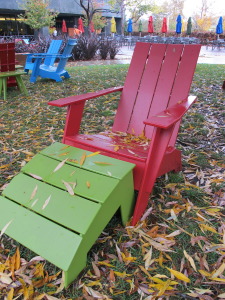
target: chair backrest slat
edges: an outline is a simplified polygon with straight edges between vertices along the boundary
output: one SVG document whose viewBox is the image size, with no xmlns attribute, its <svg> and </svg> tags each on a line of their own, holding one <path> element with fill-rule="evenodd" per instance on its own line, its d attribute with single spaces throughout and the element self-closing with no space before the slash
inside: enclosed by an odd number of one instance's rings
<svg viewBox="0 0 225 300">
<path fill-rule="evenodd" d="M 47 54 L 57 54 L 59 51 L 60 47 L 62 43 L 62 40 L 52 40 L 52 41 L 48 49 Z M 56 57 L 52 57 L 48 56 L 50 57 L 46 57 L 44 61 L 44 64 L 48 66 L 52 66 L 54 64 Z"/>
<path fill-rule="evenodd" d="M 77 42 L 77 40 L 75 39 L 69 39 L 67 43 L 67 45 L 66 45 L 61 58 L 60 59 L 59 63 L 57 67 L 57 72 L 62 72 L 60 71 L 64 70 L 64 68 L 66 65 L 68 59 L 71 55 L 73 48 Z"/>
<path fill-rule="evenodd" d="M 122 92 L 120 101 L 113 127 L 113 131 L 120 131 L 127 132 L 134 104 L 136 100 L 137 94 L 144 70 L 146 62 L 149 52 L 150 44 L 146 43 L 137 43 L 135 49 L 127 75 L 125 80 L 123 92 Z"/>
<path fill-rule="evenodd" d="M 0 44 L 0 71 L 3 72 L 10 71 L 14 71 L 15 69 L 15 43 L 4 43 Z"/>
<path fill-rule="evenodd" d="M 113 131 L 120 131 L 132 133 L 139 135 L 144 131 L 147 137 L 151 138 L 153 128 L 150 126 L 144 126 L 143 121 L 149 117 L 156 114 L 179 101 L 187 98 L 190 89 L 201 45 L 164 44 L 137 43 L 124 86 L 114 124 Z M 173 136 L 171 143 L 175 141 Z M 177 133 L 175 131 L 174 137 Z"/>
</svg>

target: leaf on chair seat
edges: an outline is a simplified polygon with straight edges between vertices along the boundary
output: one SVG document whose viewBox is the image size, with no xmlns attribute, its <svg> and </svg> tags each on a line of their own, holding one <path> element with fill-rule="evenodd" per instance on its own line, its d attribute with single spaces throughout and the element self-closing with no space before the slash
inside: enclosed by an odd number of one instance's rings
<svg viewBox="0 0 225 300">
<path fill-rule="evenodd" d="M 42 210 L 44 210 L 47 206 L 48 205 L 51 198 L 51 194 L 46 200 L 42 207 Z"/>
<path fill-rule="evenodd" d="M 100 162 L 96 161 L 94 163 L 98 165 L 113 165 L 110 163 L 104 162 Z"/>
<path fill-rule="evenodd" d="M 93 153 L 92 153 L 86 156 L 87 158 L 90 157 L 100 154 L 100 151 L 98 151 Z"/>
<path fill-rule="evenodd" d="M 85 151 L 82 155 L 81 160 L 80 158 L 79 164 L 82 166 L 84 163 L 86 158 L 86 154 Z"/>
<path fill-rule="evenodd" d="M 65 159 L 57 165 L 55 169 L 54 168 L 53 173 L 57 171 L 64 165 L 68 158 Z"/>
<path fill-rule="evenodd" d="M 66 188 L 69 194 L 73 196 L 75 194 L 72 187 L 71 187 L 69 183 L 64 181 L 63 179 L 62 181 Z"/>
</svg>

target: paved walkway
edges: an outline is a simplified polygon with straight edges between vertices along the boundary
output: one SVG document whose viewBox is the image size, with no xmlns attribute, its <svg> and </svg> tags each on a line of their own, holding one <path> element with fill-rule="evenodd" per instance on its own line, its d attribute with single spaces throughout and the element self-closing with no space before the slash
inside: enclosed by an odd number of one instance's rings
<svg viewBox="0 0 225 300">
<path fill-rule="evenodd" d="M 82 61 L 78 61 L 72 64 L 75 65 L 79 66 L 82 65 L 101 65 L 122 64 L 129 64 L 133 53 L 133 49 L 131 49 L 126 46 L 125 46 L 123 47 L 122 47 L 114 60 L 106 59 L 108 60 L 100 60 Z M 225 49 L 217 50 L 216 49 L 212 50 L 211 49 L 211 48 L 206 49 L 206 46 L 202 46 L 200 54 L 198 61 L 198 63 L 215 64 L 225 64 Z"/>
</svg>

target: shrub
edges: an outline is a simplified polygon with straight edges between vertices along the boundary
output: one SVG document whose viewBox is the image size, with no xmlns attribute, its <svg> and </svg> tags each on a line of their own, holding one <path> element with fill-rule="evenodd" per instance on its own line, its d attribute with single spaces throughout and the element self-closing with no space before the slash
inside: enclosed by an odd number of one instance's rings
<svg viewBox="0 0 225 300">
<path fill-rule="evenodd" d="M 93 59 L 96 55 L 97 51 L 99 47 L 99 41 L 96 35 L 92 35 L 91 37 L 86 36 L 82 36 L 78 38 L 77 44 L 73 51 L 73 56 L 75 57 L 77 56 L 84 60 L 89 60 Z"/>
<path fill-rule="evenodd" d="M 119 52 L 120 48 L 116 42 L 115 40 L 111 40 L 113 41 L 109 41 L 108 48 L 109 46 L 109 51 L 110 59 L 114 59 L 117 53 Z"/>
<path fill-rule="evenodd" d="M 109 52 L 109 47 L 110 43 L 107 39 L 106 41 L 102 40 L 101 42 L 100 40 L 99 47 L 99 52 L 100 58 L 105 60 L 106 59 Z"/>
</svg>

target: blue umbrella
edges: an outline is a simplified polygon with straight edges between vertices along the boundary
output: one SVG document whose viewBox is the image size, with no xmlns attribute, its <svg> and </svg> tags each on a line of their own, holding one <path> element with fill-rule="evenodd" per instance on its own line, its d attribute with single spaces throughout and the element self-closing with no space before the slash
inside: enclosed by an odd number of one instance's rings
<svg viewBox="0 0 225 300">
<path fill-rule="evenodd" d="M 220 17 L 218 23 L 216 27 L 216 32 L 218 35 L 223 33 L 223 21 L 222 17 Z"/>
<path fill-rule="evenodd" d="M 127 28 L 127 32 L 131 33 L 133 31 L 132 26 L 132 21 L 133 20 L 129 19 Z"/>
<path fill-rule="evenodd" d="M 176 25 L 176 33 L 179 34 L 181 33 L 182 25 L 181 15 L 178 15 L 177 19 L 176 20 L 177 24 Z"/>
</svg>

